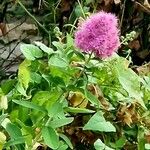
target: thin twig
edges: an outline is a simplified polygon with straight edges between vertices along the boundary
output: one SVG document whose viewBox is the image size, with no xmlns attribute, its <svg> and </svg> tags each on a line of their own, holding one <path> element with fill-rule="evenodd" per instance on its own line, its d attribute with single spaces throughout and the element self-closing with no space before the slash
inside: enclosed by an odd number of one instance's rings
<svg viewBox="0 0 150 150">
<path fill-rule="evenodd" d="M 121 29 L 123 21 L 125 9 L 126 0 L 124 0 L 122 13 L 120 24 L 120 29 Z"/>
<path fill-rule="evenodd" d="M 77 1 L 79 5 L 84 18 L 86 18 L 86 16 L 83 9 L 81 4 L 79 0 L 77 0 Z"/>
<path fill-rule="evenodd" d="M 49 31 L 36 19 L 25 7 L 21 2 L 21 1 L 18 0 L 18 3 L 25 12 L 34 20 L 41 29 L 43 29 L 44 32 L 48 34 L 48 38 L 49 40 L 48 43 L 49 41 L 49 46 L 51 46 L 51 36 Z"/>
</svg>

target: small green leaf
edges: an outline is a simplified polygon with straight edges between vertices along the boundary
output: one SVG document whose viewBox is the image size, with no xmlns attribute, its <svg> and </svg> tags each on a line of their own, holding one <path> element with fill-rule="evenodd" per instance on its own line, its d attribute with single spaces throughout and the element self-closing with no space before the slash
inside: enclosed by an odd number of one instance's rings
<svg viewBox="0 0 150 150">
<path fill-rule="evenodd" d="M 150 150 L 150 144 L 148 143 L 145 144 L 145 149 L 148 150 Z"/>
<path fill-rule="evenodd" d="M 63 107 L 61 103 L 57 102 L 56 102 L 51 106 L 50 107 L 48 110 L 48 114 L 50 118 L 51 118 L 55 116 L 64 117 Z"/>
<path fill-rule="evenodd" d="M 59 147 L 55 150 L 68 150 L 68 145 L 62 141 L 60 141 Z"/>
<path fill-rule="evenodd" d="M 35 60 L 37 58 L 41 58 L 43 55 L 42 51 L 36 46 L 31 44 L 22 44 L 20 47 L 21 51 L 25 57 L 29 60 Z"/>
<path fill-rule="evenodd" d="M 31 64 L 26 60 L 22 62 L 19 67 L 18 76 L 19 81 L 23 86 L 26 90 L 28 87 L 28 85 L 30 81 L 30 72 L 28 66 L 29 65 Z"/>
<path fill-rule="evenodd" d="M 0 126 L 1 124 L 8 115 L 6 114 L 4 114 L 0 116 Z"/>
<path fill-rule="evenodd" d="M 125 145 L 126 141 L 126 138 L 124 137 L 122 137 L 118 140 L 117 140 L 115 144 L 116 148 L 121 148 Z"/>
<path fill-rule="evenodd" d="M 59 146 L 59 137 L 56 132 L 52 127 L 45 127 L 47 126 L 43 127 L 42 131 L 42 135 L 44 139 L 45 144 L 48 146 L 53 149 L 57 149 Z"/>
<path fill-rule="evenodd" d="M 67 48 L 68 48 L 74 45 L 74 41 L 70 34 L 67 34 Z"/>
<path fill-rule="evenodd" d="M 54 53 L 53 49 L 48 47 L 44 44 L 38 41 L 37 41 L 35 42 L 34 42 L 38 47 L 46 53 L 49 54 L 49 55 Z"/>
<path fill-rule="evenodd" d="M 95 111 L 89 109 L 81 108 L 68 107 L 64 108 L 65 110 L 65 111 L 73 113 L 94 113 Z"/>
<path fill-rule="evenodd" d="M 4 94 L 6 95 L 7 94 L 13 89 L 16 82 L 16 79 L 9 79 L 3 83 L 1 87 Z"/>
<path fill-rule="evenodd" d="M 42 78 L 39 74 L 35 72 L 31 72 L 30 78 L 31 76 L 31 82 L 34 82 L 39 84 L 40 83 Z"/>
<path fill-rule="evenodd" d="M 97 106 L 101 105 L 100 104 L 99 101 L 92 93 L 87 90 L 85 90 L 85 94 L 86 98 L 87 99 L 93 104 Z"/>
<path fill-rule="evenodd" d="M 18 83 L 16 86 L 17 91 L 21 94 L 26 97 L 28 97 L 26 93 L 26 91 L 22 85 L 21 83 Z"/>
<path fill-rule="evenodd" d="M 32 102 L 27 101 L 23 100 L 12 100 L 13 102 L 22 106 L 32 109 L 43 112 L 43 113 L 47 113 L 46 109 L 44 107 L 40 106 L 37 105 Z"/>
<path fill-rule="evenodd" d="M 5 111 L 8 107 L 8 100 L 6 95 L 4 95 L 0 97 L 0 109 L 5 109 Z"/>
<path fill-rule="evenodd" d="M 64 44 L 60 42 L 54 41 L 51 43 L 56 47 L 58 51 L 63 51 L 64 49 Z"/>
<path fill-rule="evenodd" d="M 71 149 L 73 149 L 73 146 L 70 140 L 67 136 L 63 134 L 59 134 L 60 138 L 62 138 Z"/>
<path fill-rule="evenodd" d="M 0 132 L 0 145 L 5 143 L 6 139 L 6 137 L 4 133 L 2 132 Z"/>
<path fill-rule="evenodd" d="M 24 137 L 18 137 L 17 139 L 13 139 L 12 141 L 12 139 L 10 140 L 6 143 L 5 143 L 3 148 L 8 148 L 8 147 L 20 144 L 24 143 Z"/>
<path fill-rule="evenodd" d="M 59 55 L 52 55 L 50 58 L 48 63 L 50 64 L 48 65 L 57 66 L 55 67 L 65 68 L 69 65 L 65 59 L 60 57 Z"/>
<path fill-rule="evenodd" d="M 80 59 L 85 60 L 85 56 L 83 55 L 84 54 L 76 50 L 74 50 L 74 52 Z"/>
<path fill-rule="evenodd" d="M 50 126 L 54 128 L 60 128 L 58 127 L 64 126 L 71 123 L 74 119 L 73 117 L 69 117 L 67 118 L 55 119 L 48 124 Z"/>
<path fill-rule="evenodd" d="M 23 138 L 22 133 L 19 127 L 14 124 L 11 123 L 9 119 L 6 118 L 2 123 L 1 125 L 3 126 L 10 136 L 12 140 L 18 139 L 19 138 Z"/>
<path fill-rule="evenodd" d="M 110 122 L 106 121 L 104 117 L 103 116 L 102 112 L 98 111 L 100 112 L 98 112 L 92 116 L 85 126 L 84 125 L 83 130 L 90 130 L 94 131 L 109 132 L 116 132 L 116 129 L 115 128 Z"/>
<path fill-rule="evenodd" d="M 107 146 L 99 139 L 97 140 L 96 140 L 94 144 L 95 150 L 115 150 Z"/>
</svg>

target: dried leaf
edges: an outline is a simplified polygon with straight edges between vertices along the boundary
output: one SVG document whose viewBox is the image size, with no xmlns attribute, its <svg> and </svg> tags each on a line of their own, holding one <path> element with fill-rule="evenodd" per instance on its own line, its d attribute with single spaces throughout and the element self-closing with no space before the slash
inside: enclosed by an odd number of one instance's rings
<svg viewBox="0 0 150 150">
<path fill-rule="evenodd" d="M 7 32 L 7 27 L 5 23 L 0 23 L 0 28 L 1 32 L 0 37 L 2 33 L 3 37 Z"/>
<path fill-rule="evenodd" d="M 105 6 L 112 4 L 113 1 L 111 0 L 104 0 Z"/>
<path fill-rule="evenodd" d="M 144 0 L 144 6 L 149 9 L 150 9 L 150 5 L 148 0 Z"/>
<path fill-rule="evenodd" d="M 86 100 L 84 95 L 80 92 L 72 92 L 74 93 L 70 93 L 69 100 L 71 104 L 73 107 L 86 108 L 86 107 L 88 103 L 88 101 Z"/>
<path fill-rule="evenodd" d="M 124 123 L 128 125 L 129 126 L 130 126 L 132 122 L 132 117 L 131 119 L 132 115 L 126 112 L 125 111 L 123 122 L 124 120 Z"/>
<path fill-rule="evenodd" d="M 135 107 L 136 109 L 136 103 L 131 103 L 133 104 L 125 105 L 121 105 L 117 114 L 118 119 L 123 122 L 123 123 L 129 125 L 127 126 L 131 126 L 132 123 L 135 122 L 139 121 L 139 117 L 140 119 L 138 112 L 137 114 Z"/>
<path fill-rule="evenodd" d="M 121 3 L 121 0 L 114 0 L 114 3 L 117 5 Z"/>
<path fill-rule="evenodd" d="M 70 10 L 72 2 L 70 1 L 72 0 L 61 0 L 61 5 L 60 3 L 61 7 L 61 12 L 65 12 Z"/>
<path fill-rule="evenodd" d="M 89 92 L 90 91 L 94 96 L 96 96 L 101 103 L 104 109 L 108 110 L 110 106 L 109 102 L 105 99 L 101 90 L 97 85 L 91 84 L 90 86 L 89 84 L 87 88 Z"/>
<path fill-rule="evenodd" d="M 130 45 L 128 45 L 130 49 L 133 49 L 137 51 L 139 50 L 141 46 L 140 45 L 139 41 L 137 40 L 133 40 L 133 41 L 128 44 Z"/>
<path fill-rule="evenodd" d="M 145 136 L 145 138 L 148 144 L 149 142 L 150 144 L 150 133 L 147 133 Z"/>
<path fill-rule="evenodd" d="M 136 68 L 136 70 L 139 75 L 148 75 L 150 72 L 150 63 L 146 64 Z"/>
</svg>

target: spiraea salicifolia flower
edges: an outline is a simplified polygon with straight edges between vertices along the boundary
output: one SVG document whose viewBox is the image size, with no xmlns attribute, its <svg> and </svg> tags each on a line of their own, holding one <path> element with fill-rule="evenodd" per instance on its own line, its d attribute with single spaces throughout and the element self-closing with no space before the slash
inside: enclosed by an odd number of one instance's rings
<svg viewBox="0 0 150 150">
<path fill-rule="evenodd" d="M 79 48 L 84 52 L 89 53 L 93 52 L 97 57 L 104 58 L 112 55 L 113 52 L 117 50 L 120 45 L 119 36 L 118 21 L 116 16 L 110 13 L 107 13 L 103 11 L 100 12 L 92 15 L 87 19 L 82 24 L 78 29 L 75 34 L 75 45 Z"/>
</svg>

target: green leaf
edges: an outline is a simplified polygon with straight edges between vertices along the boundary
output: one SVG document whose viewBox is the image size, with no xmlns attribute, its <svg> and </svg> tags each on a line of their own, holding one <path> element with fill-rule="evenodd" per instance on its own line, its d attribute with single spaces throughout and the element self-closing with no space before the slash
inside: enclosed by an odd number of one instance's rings
<svg viewBox="0 0 150 150">
<path fill-rule="evenodd" d="M 148 143 L 145 144 L 145 149 L 148 150 L 150 150 L 150 144 Z"/>
<path fill-rule="evenodd" d="M 29 60 L 35 60 L 37 58 L 41 58 L 43 55 L 42 51 L 36 46 L 31 44 L 22 44 L 20 47 L 21 51 L 25 57 Z"/>
<path fill-rule="evenodd" d="M 22 84 L 25 89 L 29 88 L 28 87 L 28 85 L 30 81 L 30 72 L 28 67 L 30 64 L 31 63 L 27 60 L 26 60 L 22 62 L 19 67 L 18 75 L 18 79 L 21 84 Z"/>
<path fill-rule="evenodd" d="M 5 96 L 7 94 L 13 89 L 16 82 L 16 79 L 9 79 L 3 83 L 1 87 L 4 94 Z"/>
<path fill-rule="evenodd" d="M 116 129 L 115 128 L 110 122 L 106 121 L 104 117 L 103 116 L 102 112 L 98 111 L 100 112 L 98 112 L 92 116 L 85 126 L 84 125 L 83 130 L 90 130 L 94 131 L 107 132 L 116 132 Z"/>
<path fill-rule="evenodd" d="M 54 41 L 51 43 L 56 47 L 59 52 L 64 50 L 64 44 L 60 42 Z"/>
<path fill-rule="evenodd" d="M 74 119 L 73 117 L 69 117 L 67 118 L 55 119 L 52 121 L 50 121 L 50 123 L 48 125 L 54 128 L 58 128 L 62 126 L 64 126 L 71 123 Z"/>
<path fill-rule="evenodd" d="M 125 145 L 126 141 L 126 138 L 124 137 L 122 137 L 118 140 L 117 140 L 115 144 L 116 148 L 121 148 Z"/>
<path fill-rule="evenodd" d="M 67 34 L 67 48 L 74 46 L 74 41 L 70 34 Z"/>
<path fill-rule="evenodd" d="M 5 143 L 3 148 L 10 148 L 8 147 L 12 146 L 24 143 L 24 137 L 18 137 L 17 139 L 13 139 L 12 141 L 12 139 L 10 140 L 6 143 Z"/>
<path fill-rule="evenodd" d="M 80 59 L 85 61 L 85 55 L 79 51 L 75 50 L 74 51 L 74 52 Z"/>
<path fill-rule="evenodd" d="M 47 111 L 44 107 L 40 106 L 37 105 L 32 102 L 27 101 L 23 100 L 12 100 L 13 102 L 19 105 L 32 109 L 43 112 L 43 113 L 47 113 Z"/>
<path fill-rule="evenodd" d="M 97 140 L 96 140 L 94 144 L 95 150 L 115 150 L 107 146 L 99 139 Z"/>
<path fill-rule="evenodd" d="M 61 103 L 57 102 L 56 102 L 51 106 L 50 107 L 48 110 L 48 116 L 51 118 L 55 116 L 55 117 L 58 116 L 62 118 L 63 117 L 64 117 L 63 107 Z"/>
<path fill-rule="evenodd" d="M 16 125 L 11 123 L 9 119 L 6 118 L 2 123 L 1 125 L 3 126 L 10 136 L 12 140 L 18 139 L 19 138 L 23 138 L 22 133 L 18 126 L 16 126 Z"/>
<path fill-rule="evenodd" d="M 6 114 L 4 114 L 0 116 L 0 126 L 1 124 L 8 115 Z"/>
<path fill-rule="evenodd" d="M 115 64 L 114 68 L 115 66 L 116 73 L 118 77 L 118 79 L 124 90 L 128 93 L 129 97 L 136 99 L 141 105 L 142 106 L 146 109 L 146 107 L 144 103 L 142 97 L 143 99 L 143 94 L 141 90 L 141 80 L 140 78 L 132 69 L 128 68 L 129 62 L 124 58 L 118 57 L 118 59 L 116 61 L 117 64 L 113 63 Z"/>
<path fill-rule="evenodd" d="M 66 112 L 77 113 L 94 113 L 95 111 L 89 109 L 81 108 L 67 107 L 65 108 L 64 108 Z"/>
<path fill-rule="evenodd" d="M 51 54 L 55 53 L 56 52 L 52 50 L 54 49 L 48 47 L 44 44 L 38 41 L 37 41 L 35 42 L 34 42 L 38 47 L 46 53 L 50 55 Z"/>
<path fill-rule="evenodd" d="M 31 72 L 30 78 L 31 76 L 31 81 L 39 84 L 40 82 L 41 84 L 41 81 L 42 77 L 37 73 L 35 72 Z"/>
<path fill-rule="evenodd" d="M 52 55 L 49 60 L 49 62 L 48 62 L 51 67 L 51 65 L 54 66 L 62 68 L 65 68 L 69 65 L 67 61 L 63 58 L 62 58 L 58 55 Z"/>
<path fill-rule="evenodd" d="M 17 91 L 21 94 L 26 97 L 28 97 L 26 93 L 26 91 L 22 85 L 21 83 L 18 83 L 16 86 Z"/>
<path fill-rule="evenodd" d="M 49 92 L 51 91 L 39 91 L 33 96 L 32 101 L 34 103 L 40 106 L 41 106 L 45 107 L 49 112 L 52 106 L 57 100 L 59 98 L 60 94 L 57 90 L 52 90 L 54 91 Z"/>
<path fill-rule="evenodd" d="M 0 150 L 2 145 L 3 147 L 3 145 L 6 141 L 6 137 L 4 133 L 2 132 L 0 132 Z"/>
<path fill-rule="evenodd" d="M 55 150 L 68 150 L 68 145 L 62 141 L 60 141 L 59 147 Z"/>
<path fill-rule="evenodd" d="M 66 143 L 72 150 L 73 148 L 73 146 L 70 140 L 67 136 L 63 134 L 59 134 L 59 135 Z"/>
<path fill-rule="evenodd" d="M 44 139 L 45 144 L 48 146 L 53 149 L 57 149 L 59 146 L 59 137 L 56 132 L 52 127 L 45 127 L 47 126 L 43 127 L 42 131 L 42 135 Z"/>
<path fill-rule="evenodd" d="M 101 105 L 100 104 L 99 101 L 92 93 L 87 90 L 85 90 L 85 95 L 86 99 L 87 99 L 93 104 L 97 106 Z"/>
</svg>

